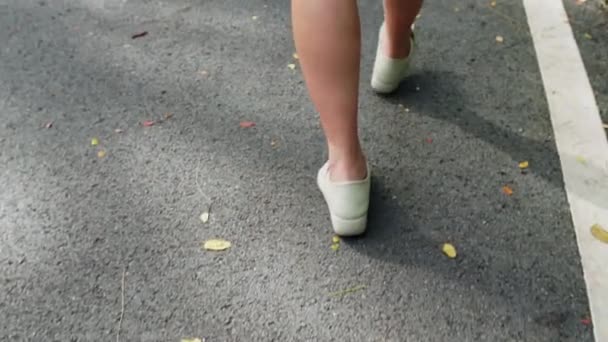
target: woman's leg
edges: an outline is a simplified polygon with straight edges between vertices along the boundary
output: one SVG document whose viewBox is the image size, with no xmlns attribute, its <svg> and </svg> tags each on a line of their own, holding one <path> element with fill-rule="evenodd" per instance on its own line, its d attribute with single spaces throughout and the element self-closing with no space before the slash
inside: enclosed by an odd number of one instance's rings
<svg viewBox="0 0 608 342">
<path fill-rule="evenodd" d="M 319 112 L 328 147 L 330 176 L 333 181 L 356 180 L 365 178 L 367 172 L 366 163 L 359 140 L 357 120 L 360 55 L 360 25 L 356 0 L 292 0 L 292 19 L 295 42 L 301 65 L 311 98 Z"/>
<path fill-rule="evenodd" d="M 385 34 L 383 38 L 383 43 L 384 52 L 387 57 L 398 59 L 408 57 L 410 50 L 410 42 L 409 38 L 411 34 L 411 27 L 416 17 L 420 10 L 422 4 L 422 0 L 384 0 Z"/>
</svg>

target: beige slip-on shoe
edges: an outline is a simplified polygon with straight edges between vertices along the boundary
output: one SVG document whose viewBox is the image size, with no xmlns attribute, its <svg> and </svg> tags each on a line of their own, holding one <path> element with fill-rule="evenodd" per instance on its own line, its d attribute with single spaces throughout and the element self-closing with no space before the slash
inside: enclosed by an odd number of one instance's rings
<svg viewBox="0 0 608 342">
<path fill-rule="evenodd" d="M 411 46 L 409 55 L 406 58 L 400 59 L 389 58 L 383 53 L 382 44 L 383 33 L 385 29 L 385 24 L 383 23 L 380 29 L 376 57 L 374 64 L 373 72 L 371 82 L 372 89 L 378 93 L 385 94 L 394 92 L 402 81 L 408 76 L 411 61 L 415 48 L 415 42 L 413 33 L 410 38 Z"/>
<path fill-rule="evenodd" d="M 356 181 L 335 182 L 330 179 L 329 166 L 327 162 L 319 171 L 317 177 L 317 184 L 323 195 L 327 204 L 330 213 L 333 229 L 336 234 L 342 236 L 356 236 L 364 233 L 366 228 L 371 184 L 370 169 L 368 165 L 367 175 L 365 179 Z"/>
</svg>

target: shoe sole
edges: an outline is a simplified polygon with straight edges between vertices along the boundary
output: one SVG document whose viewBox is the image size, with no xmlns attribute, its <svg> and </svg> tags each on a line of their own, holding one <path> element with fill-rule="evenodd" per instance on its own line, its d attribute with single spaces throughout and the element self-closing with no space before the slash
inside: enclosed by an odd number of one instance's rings
<svg viewBox="0 0 608 342">
<path fill-rule="evenodd" d="M 396 85 L 390 85 L 377 80 L 372 79 L 371 84 L 372 90 L 378 94 L 390 94 L 395 92 L 399 87 L 400 83 Z M 403 80 L 399 81 L 402 82 Z"/>
<path fill-rule="evenodd" d="M 356 236 L 361 235 L 366 232 L 367 220 L 367 213 L 359 218 L 351 219 L 345 219 L 337 216 L 330 213 L 333 229 L 336 234 L 340 236 Z"/>
</svg>

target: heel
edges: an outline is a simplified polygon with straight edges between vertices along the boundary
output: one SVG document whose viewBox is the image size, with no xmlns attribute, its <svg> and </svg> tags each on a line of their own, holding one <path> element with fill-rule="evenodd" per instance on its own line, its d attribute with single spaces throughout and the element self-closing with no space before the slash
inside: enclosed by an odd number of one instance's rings
<svg viewBox="0 0 608 342">
<path fill-rule="evenodd" d="M 367 213 L 363 216 L 358 218 L 352 219 L 345 219 L 332 214 L 331 217 L 332 226 L 335 233 L 340 236 L 355 236 L 363 234 L 365 232 L 367 223 Z"/>
</svg>

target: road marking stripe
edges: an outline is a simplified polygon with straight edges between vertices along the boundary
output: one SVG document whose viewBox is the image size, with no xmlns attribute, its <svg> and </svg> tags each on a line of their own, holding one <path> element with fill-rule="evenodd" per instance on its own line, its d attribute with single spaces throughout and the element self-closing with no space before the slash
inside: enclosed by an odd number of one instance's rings
<svg viewBox="0 0 608 342">
<path fill-rule="evenodd" d="M 608 245 L 594 239 L 590 233 L 590 227 L 597 223 L 608 228 L 608 144 L 602 125 L 594 95 L 565 11 L 561 0 L 523 0 L 543 81 L 565 184 L 566 191 L 569 202 L 586 284 L 596 341 L 608 341 Z"/>
</svg>

